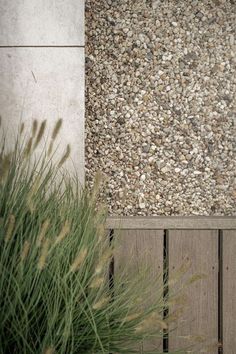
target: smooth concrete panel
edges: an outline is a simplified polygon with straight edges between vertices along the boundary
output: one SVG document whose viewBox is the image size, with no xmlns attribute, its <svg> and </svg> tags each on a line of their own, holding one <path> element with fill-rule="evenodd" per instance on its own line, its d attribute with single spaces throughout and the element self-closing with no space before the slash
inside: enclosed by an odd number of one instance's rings
<svg viewBox="0 0 236 354">
<path fill-rule="evenodd" d="M 16 46 L 59 45 L 84 45 L 84 0 L 0 0 L 0 46 Z"/>
<path fill-rule="evenodd" d="M 68 169 L 75 168 L 79 175 L 81 181 L 84 181 L 84 52 L 83 48 L 0 48 L 0 113 L 4 128 L 7 129 L 7 134 L 11 139 L 12 132 L 17 130 L 20 121 L 26 122 L 26 129 L 30 132 L 32 119 L 37 119 L 40 121 L 47 119 L 47 133 L 49 136 L 55 123 L 59 118 L 63 118 L 63 126 L 57 141 L 59 145 L 58 154 L 62 154 L 67 144 L 71 145 L 71 157 L 67 164 Z"/>
</svg>

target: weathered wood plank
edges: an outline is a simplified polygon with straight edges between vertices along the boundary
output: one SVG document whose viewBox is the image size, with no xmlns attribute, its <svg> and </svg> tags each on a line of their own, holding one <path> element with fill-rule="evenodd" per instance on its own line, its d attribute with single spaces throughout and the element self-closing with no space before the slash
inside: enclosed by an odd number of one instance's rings
<svg viewBox="0 0 236 354">
<path fill-rule="evenodd" d="M 163 263 L 163 231 L 151 230 L 124 230 L 115 232 L 115 274 L 120 271 L 125 266 L 131 267 L 134 272 L 142 271 L 142 265 L 150 267 L 150 273 L 155 275 L 160 274 L 160 281 L 162 285 Z M 162 351 L 162 338 L 143 343 L 140 347 L 140 351 L 145 350 L 150 350 L 157 347 Z M 159 294 L 160 290 L 159 284 L 153 284 L 153 298 Z"/>
<path fill-rule="evenodd" d="M 229 354 L 234 354 L 236 349 L 236 231 L 224 231 L 223 234 L 223 349 L 224 353 Z"/>
<path fill-rule="evenodd" d="M 184 289 L 187 296 L 186 308 L 183 315 L 181 315 L 177 323 L 177 330 L 170 334 L 169 343 L 170 350 L 182 348 L 190 344 L 191 340 L 184 338 L 192 335 L 197 336 L 206 336 L 206 343 L 199 343 L 194 353 L 199 353 L 207 344 L 210 353 L 214 354 L 218 353 L 217 345 L 218 335 L 218 231 L 202 231 L 197 230 L 185 231 L 176 230 L 178 231 L 169 231 L 169 274 L 171 278 L 176 270 L 186 258 L 190 260 L 190 267 L 186 275 L 185 279 L 189 276 L 197 274 L 204 274 L 207 276 Z M 174 291 L 173 286 L 169 291 Z"/>
<path fill-rule="evenodd" d="M 229 230 L 236 229 L 236 217 L 214 216 L 164 216 L 156 217 L 109 217 L 107 220 L 107 228 L 114 229 L 150 229 L 148 230 L 161 229 L 159 230 L 167 229 L 171 230 L 176 229 L 185 230 L 187 229 L 192 230 L 196 229 L 201 230 L 216 230 L 220 229 Z"/>
</svg>

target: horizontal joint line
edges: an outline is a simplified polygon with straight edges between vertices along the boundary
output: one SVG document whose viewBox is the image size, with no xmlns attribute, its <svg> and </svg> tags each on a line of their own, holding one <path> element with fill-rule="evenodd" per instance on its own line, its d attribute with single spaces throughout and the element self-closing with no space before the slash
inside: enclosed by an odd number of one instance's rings
<svg viewBox="0 0 236 354">
<path fill-rule="evenodd" d="M 85 48 L 85 46 L 77 45 L 20 45 L 4 46 L 0 45 L 0 48 Z"/>
</svg>

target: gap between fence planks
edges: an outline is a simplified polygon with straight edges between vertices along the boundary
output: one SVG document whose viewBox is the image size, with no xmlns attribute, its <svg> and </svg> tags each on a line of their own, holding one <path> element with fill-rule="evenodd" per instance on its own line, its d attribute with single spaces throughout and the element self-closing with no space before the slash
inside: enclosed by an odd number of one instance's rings
<svg viewBox="0 0 236 354">
<path fill-rule="evenodd" d="M 232 230 L 236 229 L 236 216 L 229 217 L 221 216 L 178 216 L 138 217 L 119 217 L 111 216 L 107 218 L 106 225 L 108 229 L 137 229 L 162 230 L 166 229 L 171 230 L 189 230 L 193 229 L 204 230 L 217 230 L 221 229 L 228 230 Z"/>
<path fill-rule="evenodd" d="M 223 234 L 223 349 L 225 354 L 235 354 L 236 350 L 236 231 L 225 231 L 224 229 Z"/>
<path fill-rule="evenodd" d="M 136 262 L 143 249 L 152 249 L 157 259 L 150 257 L 150 267 L 154 272 L 159 262 L 163 262 L 163 245 L 159 243 L 163 238 L 163 231 L 168 229 L 169 247 L 168 252 L 170 276 L 174 268 L 178 266 L 184 256 L 188 255 L 194 261 L 189 274 L 208 272 L 208 277 L 195 284 L 189 291 L 190 304 L 190 311 L 185 315 L 183 325 L 177 328 L 178 335 L 183 336 L 191 331 L 191 335 L 204 333 L 215 342 L 217 342 L 217 333 L 220 327 L 222 328 L 224 354 L 235 354 L 236 342 L 236 231 L 236 217 L 196 217 L 109 217 L 106 225 L 108 229 L 114 229 L 116 235 L 121 235 L 121 252 L 118 258 L 125 263 L 129 262 L 130 245 L 135 244 Z M 169 349 L 173 349 L 186 344 L 183 339 L 174 337 L 170 332 L 169 337 Z M 221 268 L 222 276 L 221 285 L 219 284 L 218 273 L 220 263 L 219 254 L 219 246 L 222 254 L 222 263 Z M 218 354 L 218 349 L 214 343 L 209 353 Z M 219 243 L 219 229 L 223 236 L 221 247 Z M 222 317 L 218 317 L 220 309 L 222 305 Z M 222 286 L 222 294 L 219 290 L 218 285 Z M 218 302 L 220 295 L 220 304 Z"/>
</svg>

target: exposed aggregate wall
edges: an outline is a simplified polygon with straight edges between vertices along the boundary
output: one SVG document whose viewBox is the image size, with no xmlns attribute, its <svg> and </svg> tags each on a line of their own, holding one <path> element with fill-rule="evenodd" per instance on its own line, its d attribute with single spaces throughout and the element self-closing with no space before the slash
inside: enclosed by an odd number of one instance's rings
<svg viewBox="0 0 236 354">
<path fill-rule="evenodd" d="M 100 196 L 109 204 L 109 214 L 115 215 L 236 215 L 236 209 L 236 2 L 232 0 L 180 0 L 176 1 L 146 0 L 87 0 L 86 6 L 86 172 L 88 184 L 92 184 L 96 171 L 101 170 L 108 179 Z"/>
</svg>

